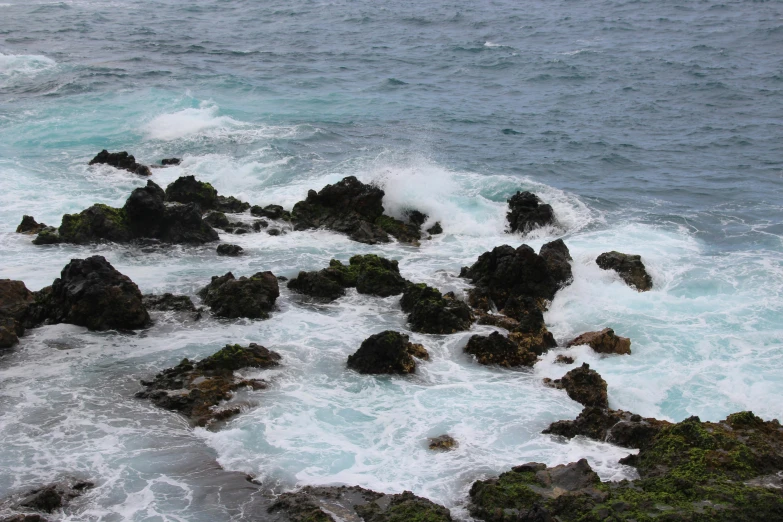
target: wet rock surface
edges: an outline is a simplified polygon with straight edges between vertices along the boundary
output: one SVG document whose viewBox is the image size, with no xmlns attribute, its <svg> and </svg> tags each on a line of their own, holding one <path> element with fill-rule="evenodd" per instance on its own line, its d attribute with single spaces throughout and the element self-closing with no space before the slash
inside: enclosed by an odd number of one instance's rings
<svg viewBox="0 0 783 522">
<path fill-rule="evenodd" d="M 31 235 L 40 233 L 44 229 L 49 228 L 43 223 L 37 223 L 33 216 L 24 215 L 22 220 L 16 229 L 16 232 L 19 233 Z"/>
<path fill-rule="evenodd" d="M 522 347 L 505 336 L 497 332 L 492 332 L 489 336 L 472 335 L 464 349 L 466 353 L 473 355 L 480 364 L 489 365 L 497 365 L 506 367 L 529 366 L 533 366 L 538 360 L 536 354 Z"/>
<path fill-rule="evenodd" d="M 446 451 L 458 448 L 458 442 L 451 436 L 447 434 L 438 436 L 428 439 L 428 447 L 430 450 L 441 451 Z"/>
<path fill-rule="evenodd" d="M 599 255 L 596 262 L 599 267 L 605 270 L 613 270 L 618 273 L 623 280 L 630 286 L 635 288 L 639 291 L 647 291 L 652 289 L 653 284 L 652 279 L 647 272 L 640 255 L 631 255 L 622 253 L 615 251 L 611 251 Z"/>
<path fill-rule="evenodd" d="M 161 160 L 161 165 L 166 166 L 173 166 L 178 165 L 183 161 L 179 158 L 173 157 L 171 158 L 165 158 Z"/>
<path fill-rule="evenodd" d="M 105 164 L 143 176 L 148 176 L 153 174 L 148 166 L 137 163 L 134 156 L 127 153 L 126 151 L 111 153 L 104 149 L 93 158 L 88 165 L 101 164 Z"/>
<path fill-rule="evenodd" d="M 6 279 L 0 279 L 0 348 L 9 348 L 18 343 L 18 338 L 24 334 L 26 327 L 33 326 L 29 311 L 35 300 L 35 294 L 27 289 L 24 282 Z"/>
<path fill-rule="evenodd" d="M 643 418 L 638 415 L 621 410 L 593 407 L 585 407 L 575 420 L 555 421 L 542 433 L 562 436 L 569 439 L 580 435 L 594 440 L 608 442 L 621 446 L 631 448 L 640 448 L 647 447 L 662 428 L 669 425 L 669 422 L 650 418 Z"/>
<path fill-rule="evenodd" d="M 411 343 L 408 336 L 397 332 L 388 330 L 368 337 L 356 352 L 348 357 L 347 366 L 360 373 L 367 374 L 405 374 L 415 372 L 416 364 L 414 357 L 428 359 L 429 355 L 422 345 Z"/>
<path fill-rule="evenodd" d="M 222 276 L 213 276 L 211 282 L 205 287 L 199 291 L 199 295 L 216 316 L 230 318 L 237 318 L 242 317 L 254 319 L 267 319 L 274 306 L 279 293 L 278 279 L 269 271 L 257 273 L 249 277 L 242 277 L 238 279 L 230 272 Z"/>
<path fill-rule="evenodd" d="M 148 310 L 163 311 L 192 312 L 198 311 L 192 300 L 189 296 L 165 293 L 160 295 L 152 294 L 144 294 L 142 297 L 143 303 Z"/>
<path fill-rule="evenodd" d="M 452 293 L 443 294 L 438 290 L 423 284 L 411 284 L 406 287 L 400 302 L 402 310 L 408 314 L 407 319 L 412 330 L 417 332 L 435 334 L 449 334 L 470 329 L 473 319 L 473 315 L 468 305 L 462 301 L 458 300 Z"/>
<path fill-rule="evenodd" d="M 319 271 L 307 272 L 303 271 L 288 283 L 288 288 L 296 292 L 311 296 L 332 300 L 336 299 L 345 294 L 345 289 L 355 287 L 359 293 L 385 297 L 401 294 L 410 283 L 399 274 L 398 262 L 394 260 L 389 260 L 373 254 L 352 256 L 348 265 L 333 259 L 328 267 Z"/>
<path fill-rule="evenodd" d="M 518 192 L 507 200 L 509 211 L 506 217 L 509 224 L 509 228 L 511 232 L 516 232 L 527 233 L 534 229 L 548 225 L 552 225 L 556 223 L 554 212 L 551 206 L 542 202 L 535 194 L 526 191 L 524 192 Z"/>
<path fill-rule="evenodd" d="M 603 379 L 596 371 L 591 369 L 587 363 L 583 363 L 581 367 L 573 369 L 567 373 L 560 379 L 551 380 L 547 379 L 544 380 L 545 384 L 552 387 L 565 390 L 570 398 L 586 406 L 594 406 L 602 408 L 608 408 L 607 383 Z"/>
<path fill-rule="evenodd" d="M 567 343 L 568 347 L 583 345 L 589 345 L 595 352 L 605 354 L 631 354 L 631 341 L 629 338 L 617 336 L 612 328 L 606 328 L 600 331 L 590 332 L 584 333 Z"/>
<path fill-rule="evenodd" d="M 81 496 L 94 487 L 92 482 L 71 478 L 59 481 L 23 491 L 12 496 L 0 503 L 0 510 L 6 510 L 19 513 L 0 519 L 4 521 L 23 522 L 37 522 L 43 521 L 47 519 L 36 513 L 53 513 L 69 505 L 72 500 Z"/>
<path fill-rule="evenodd" d="M 135 396 L 139 398 L 150 399 L 156 406 L 181 413 L 190 419 L 195 425 L 206 426 L 225 420 L 239 413 L 240 407 L 229 405 L 220 408 L 221 403 L 231 400 L 236 390 L 246 388 L 257 390 L 267 388 L 267 382 L 257 379 L 246 379 L 236 376 L 233 372 L 245 368 L 270 368 L 278 366 L 281 358 L 279 354 L 253 342 L 246 348 L 238 345 L 228 345 L 214 354 L 197 362 L 185 359 L 176 366 L 157 374 L 152 381 L 140 381 L 146 388 Z"/>
<path fill-rule="evenodd" d="M 234 257 L 242 255 L 243 252 L 243 248 L 237 245 L 231 244 L 219 244 L 216 250 L 217 254 L 223 256 L 232 256 Z"/>
</svg>

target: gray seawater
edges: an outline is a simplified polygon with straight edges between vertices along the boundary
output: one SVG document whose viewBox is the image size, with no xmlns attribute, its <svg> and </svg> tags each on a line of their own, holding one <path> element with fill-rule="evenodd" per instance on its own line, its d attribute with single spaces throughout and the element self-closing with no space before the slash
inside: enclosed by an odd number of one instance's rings
<svg viewBox="0 0 783 522">
<path fill-rule="evenodd" d="M 607 325 L 632 339 L 633 356 L 600 358 L 579 348 L 552 351 L 532 370 L 514 371 L 480 367 L 461 353 L 468 337 L 491 326 L 449 336 L 411 335 L 434 355 L 414 377 L 378 379 L 346 372 L 344 361 L 368 335 L 389 328 L 407 330 L 397 301 L 352 294 L 330 305 L 311 305 L 284 290 L 272 320 L 259 322 L 207 319 L 194 323 L 159 314 L 154 327 L 136 335 L 93 333 L 66 324 L 32 330 L 15 349 L 0 356 L 0 496 L 67 475 L 91 478 L 98 486 L 54 520 L 200 521 L 264 519 L 252 510 L 242 477 L 219 470 L 250 473 L 272 492 L 304 484 L 356 484 L 393 493 L 407 489 L 450 507 L 457 518 L 466 518 L 464 503 L 469 484 L 529 460 L 558 464 L 586 457 L 606 481 L 634 476 L 616 461 L 628 451 L 583 439 L 562 443 L 539 433 L 552 420 L 575 417 L 580 408 L 561 392 L 542 387 L 542 377 L 560 377 L 568 368 L 552 363 L 557 353 L 571 353 L 598 370 L 608 382 L 611 406 L 676 421 L 694 414 L 713 421 L 748 408 L 767 419 L 783 417 L 783 240 L 783 3 L 730 1 L 450 2 L 414 5 L 407 2 L 100 1 L 74 0 L 61 2 L 11 1 L 0 5 L 0 277 L 24 280 L 31 290 L 50 284 L 69 259 L 100 253 L 147 292 L 195 293 L 212 275 L 270 270 L 286 277 L 357 253 L 376 252 L 399 260 L 404 277 L 460 292 L 466 285 L 455 274 L 486 250 L 501 244 L 538 246 L 560 236 L 574 256 L 575 283 L 559 293 L 545 317 L 558 341 Z M 212 247 L 145 251 L 116 245 L 36 247 L 13 231 L 24 213 L 50 224 L 95 202 L 119 205 L 142 180 L 123 171 L 85 165 L 100 149 L 129 150 L 144 164 L 174 155 L 185 158 L 181 166 L 154 171 L 153 179 L 162 186 L 187 173 L 214 184 L 219 191 L 258 204 L 280 203 L 289 208 L 308 191 L 351 175 L 383 185 L 390 213 L 412 205 L 443 223 L 446 234 L 415 248 L 397 244 L 369 247 L 325 231 L 221 237 L 243 246 L 249 255 L 238 259 L 217 258 Z M 133 398 L 140 380 L 187 357 L 204 357 L 228 342 L 258 342 L 283 354 L 282 368 L 261 374 L 273 383 L 268 390 L 241 394 L 244 412 L 219 431 L 191 430 L 183 419 Z M 522 238 L 504 232 L 505 198 L 527 188 L 553 204 L 562 224 Z M 640 295 L 594 264 L 597 254 L 612 249 L 641 254 L 654 277 L 655 290 Z M 455 453 L 431 454 L 424 440 L 447 431 L 461 442 Z"/>
</svg>

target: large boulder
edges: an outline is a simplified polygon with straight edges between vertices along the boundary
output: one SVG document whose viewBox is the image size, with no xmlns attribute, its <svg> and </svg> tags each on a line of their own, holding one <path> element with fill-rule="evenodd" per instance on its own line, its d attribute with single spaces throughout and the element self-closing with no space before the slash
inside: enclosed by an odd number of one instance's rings
<svg viewBox="0 0 783 522">
<path fill-rule="evenodd" d="M 408 314 L 407 318 L 412 330 L 417 332 L 435 334 L 449 334 L 470 329 L 473 318 L 470 308 L 466 303 L 457 299 L 452 292 L 442 295 L 440 291 L 424 284 L 411 284 L 406 287 L 400 302 L 402 310 Z"/>
<path fill-rule="evenodd" d="M 348 357 L 347 365 L 358 372 L 365 374 L 401 374 L 414 373 L 416 366 L 414 356 L 421 358 L 428 358 L 428 354 L 422 346 L 411 343 L 408 336 L 394 331 L 385 331 L 366 338 L 356 352 Z"/>
<path fill-rule="evenodd" d="M 506 367 L 529 366 L 533 366 L 537 360 L 536 354 L 497 332 L 493 332 L 488 336 L 472 335 L 464 349 L 466 353 L 473 355 L 480 364 L 491 365 L 497 365 Z"/>
<path fill-rule="evenodd" d="M 337 260 L 331 260 L 329 267 L 318 271 L 308 272 L 302 271 L 287 284 L 290 289 L 307 295 L 333 300 L 345 294 L 345 288 L 356 287 L 359 293 L 385 297 L 401 294 L 410 283 L 400 275 L 397 260 L 389 260 L 373 254 L 352 256 L 347 266 Z"/>
<path fill-rule="evenodd" d="M 613 410 L 592 406 L 588 406 L 583 409 L 575 420 L 566 420 L 553 422 L 543 433 L 562 436 L 569 439 L 579 435 L 595 440 L 608 442 L 621 446 L 631 448 L 647 448 L 659 432 L 671 423 L 651 418 L 643 418 L 639 415 L 621 410 Z"/>
<path fill-rule="evenodd" d="M 507 200 L 509 211 L 507 215 L 510 231 L 515 232 L 527 233 L 534 229 L 549 225 L 556 223 L 554 212 L 551 206 L 542 202 L 535 194 L 526 191 L 524 192 L 518 192 Z"/>
<path fill-rule="evenodd" d="M 111 153 L 104 149 L 93 158 L 88 165 L 101 164 L 105 164 L 143 176 L 148 176 L 153 174 L 148 166 L 137 163 L 134 156 L 127 153 L 126 151 Z"/>
<path fill-rule="evenodd" d="M 221 276 L 214 276 L 209 284 L 199 291 L 199 295 L 216 316 L 231 318 L 244 317 L 254 319 L 267 319 L 279 294 L 278 280 L 272 273 L 268 272 L 259 272 L 249 277 L 241 277 L 237 280 L 231 272 Z"/>
<path fill-rule="evenodd" d="M 36 306 L 41 308 L 46 320 L 51 323 L 68 323 L 86 327 L 92 330 L 102 330 L 117 329 L 128 330 L 146 327 L 149 323 L 150 319 L 138 287 L 132 280 L 118 271 L 102 256 L 93 256 L 86 259 L 73 259 L 62 270 L 61 277 L 55 280 L 52 285 L 41 291 L 36 300 Z"/>
<path fill-rule="evenodd" d="M 560 389 L 564 389 L 570 398 L 586 406 L 593 406 L 601 408 L 608 408 L 607 384 L 600 375 L 595 370 L 591 370 L 587 363 L 583 363 L 581 367 L 573 369 L 568 372 L 560 379 L 553 380 L 545 379 L 545 384 Z"/>
<path fill-rule="evenodd" d="M 567 347 L 582 345 L 589 345 L 595 352 L 605 354 L 631 354 L 631 341 L 629 338 L 617 336 L 612 328 L 606 328 L 600 331 L 587 332 L 580 335 L 567 343 Z"/>
<path fill-rule="evenodd" d="M 653 284 L 652 279 L 647 272 L 640 255 L 633 255 L 625 254 L 615 251 L 611 251 L 599 255 L 596 262 L 599 267 L 604 270 L 615 270 L 625 282 L 639 291 L 647 291 L 652 289 Z"/>
<path fill-rule="evenodd" d="M 483 298 L 485 302 L 484 306 L 491 306 L 490 299 L 496 306 L 504 304 L 510 297 L 527 297 L 535 299 L 549 300 L 553 299 L 557 290 L 570 281 L 570 270 L 566 270 L 570 256 L 561 240 L 542 246 L 542 255 L 536 254 L 532 248 L 524 244 L 515 249 L 507 245 L 496 247 L 490 252 L 486 252 L 480 256 L 474 265 L 462 269 L 460 276 L 469 279 L 477 287 L 472 292 L 472 299 L 478 303 Z"/>
<path fill-rule="evenodd" d="M 257 390 L 266 388 L 266 382 L 258 379 L 245 379 L 234 375 L 234 371 L 246 368 L 270 368 L 278 366 L 281 358 L 279 354 L 252 342 L 248 347 L 237 345 L 228 345 L 214 354 L 198 362 L 185 359 L 176 366 L 157 374 L 152 381 L 141 381 L 146 388 L 135 396 L 139 398 L 148 398 L 156 405 L 162 408 L 178 412 L 189 418 L 195 425 L 204 426 L 225 420 L 239 413 L 239 407 L 229 405 L 223 408 L 217 408 L 220 404 L 231 399 L 235 391 L 242 388 L 249 388 Z"/>
</svg>

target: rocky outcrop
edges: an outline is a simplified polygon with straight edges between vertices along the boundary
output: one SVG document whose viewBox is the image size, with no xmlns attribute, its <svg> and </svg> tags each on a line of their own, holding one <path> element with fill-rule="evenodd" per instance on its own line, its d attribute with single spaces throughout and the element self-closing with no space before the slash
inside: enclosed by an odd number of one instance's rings
<svg viewBox="0 0 783 522">
<path fill-rule="evenodd" d="M 163 311 L 190 312 L 196 312 L 197 310 L 193 302 L 190 297 L 183 295 L 177 295 L 169 293 L 165 293 L 160 295 L 150 294 L 144 294 L 141 299 L 148 310 Z"/>
<path fill-rule="evenodd" d="M 496 247 L 490 252 L 483 253 L 474 265 L 462 269 L 460 276 L 468 279 L 477 287 L 470 292 L 471 303 L 488 311 L 493 304 L 501 309 L 510 297 L 540 300 L 552 300 L 559 289 L 571 280 L 568 249 L 560 240 L 542 246 L 542 255 L 537 254 L 528 246 L 524 244 L 515 249 L 507 245 Z"/>
<path fill-rule="evenodd" d="M 152 174 L 150 167 L 137 163 L 133 155 L 129 155 L 126 151 L 111 153 L 104 149 L 93 158 L 88 165 L 101 164 L 105 164 L 143 176 L 148 176 Z"/>
<path fill-rule="evenodd" d="M 552 225 L 556 223 L 554 212 L 551 206 L 542 202 L 535 194 L 526 191 L 524 192 L 518 192 L 507 200 L 509 211 L 507 214 L 507 219 L 510 231 L 515 232 L 527 233 L 534 229 L 548 225 Z"/>
<path fill-rule="evenodd" d="M 216 250 L 217 254 L 221 256 L 240 256 L 243 252 L 243 248 L 237 245 L 229 244 L 219 244 Z"/>
<path fill-rule="evenodd" d="M 458 442 L 451 436 L 447 434 L 446 434 L 428 439 L 428 449 L 436 451 L 447 451 L 455 449 L 458 447 Z"/>
<path fill-rule="evenodd" d="M 643 418 L 639 415 L 621 410 L 614 410 L 593 406 L 589 406 L 584 408 L 575 420 L 566 420 L 553 422 L 543 433 L 562 436 L 569 439 L 578 436 L 583 436 L 594 440 L 608 442 L 620 446 L 631 448 L 643 448 L 648 447 L 659 432 L 671 423 L 651 418 Z"/>
<path fill-rule="evenodd" d="M 397 260 L 388 260 L 373 254 L 352 256 L 347 265 L 333 259 L 328 267 L 319 271 L 307 272 L 301 271 L 297 277 L 288 282 L 288 288 L 296 292 L 311 296 L 333 300 L 345 294 L 345 288 L 356 287 L 359 293 L 385 297 L 401 294 L 410 283 L 400 275 Z"/>
<path fill-rule="evenodd" d="M 408 491 L 398 494 L 391 495 L 379 493 L 356 486 L 322 487 L 307 486 L 295 492 L 281 494 L 269 509 L 270 522 L 285 521 L 294 522 L 360 522 L 451 522 L 452 519 L 447 509 L 424 498 L 419 497 Z"/>
<path fill-rule="evenodd" d="M 309 190 L 306 200 L 296 203 L 290 215 L 296 231 L 317 228 L 325 228 L 346 234 L 353 240 L 367 244 L 386 243 L 390 241 L 389 234 L 403 242 L 415 243 L 421 238 L 420 225 L 405 223 L 389 216 L 384 215 L 384 208 L 382 202 L 384 191 L 378 187 L 360 182 L 356 177 L 349 176 L 337 183 L 325 186 L 320 192 Z"/>
<path fill-rule="evenodd" d="M 247 348 L 237 345 L 226 345 L 223 349 L 200 361 L 195 362 L 185 359 L 176 366 L 157 374 L 152 381 L 140 381 L 146 389 L 137 393 L 135 397 L 148 399 L 161 408 L 178 412 L 186 416 L 197 426 L 206 426 L 229 418 L 239 413 L 239 406 L 219 407 L 222 403 L 231 399 L 236 390 L 246 388 L 257 390 L 266 388 L 267 382 L 257 379 L 244 379 L 234 375 L 234 371 L 246 368 L 269 368 L 278 366 L 281 358 L 279 354 L 252 342 Z"/>
<path fill-rule="evenodd" d="M 128 330 L 147 327 L 150 319 L 139 288 L 132 280 L 118 271 L 102 256 L 93 256 L 86 259 L 73 259 L 63 268 L 60 278 L 56 279 L 51 286 L 43 289 L 37 294 L 35 303 L 36 315 L 50 323 L 68 323 L 86 327 L 91 330 L 107 330 L 111 329 Z"/>
<path fill-rule="evenodd" d="M 22 220 L 15 232 L 24 234 L 31 235 L 37 234 L 48 227 L 43 223 L 37 223 L 33 216 L 24 215 Z"/>
<path fill-rule="evenodd" d="M 625 254 L 615 251 L 611 251 L 599 255 L 596 262 L 599 267 L 604 270 L 615 270 L 625 282 L 639 291 L 647 291 L 652 289 L 653 283 L 639 255 L 631 255 Z"/>
<path fill-rule="evenodd" d="M 449 334 L 470 329 L 473 317 L 469 306 L 455 297 L 453 293 L 442 295 L 440 291 L 424 284 L 411 284 L 406 287 L 400 302 L 402 310 L 408 314 L 407 319 L 412 330 L 417 332 L 435 334 Z"/>
<path fill-rule="evenodd" d="M 386 331 L 367 337 L 356 352 L 348 357 L 348 367 L 360 373 L 367 374 L 405 374 L 415 372 L 416 364 L 414 357 L 428 359 L 429 355 L 423 346 L 411 343 L 408 336 L 394 331 Z"/>
<path fill-rule="evenodd" d="M 33 242 L 37 244 L 48 244 L 60 242 L 82 244 L 103 241 L 123 243 L 138 239 L 155 239 L 166 243 L 187 244 L 201 244 L 219 239 L 218 235 L 212 227 L 202 220 L 200 208 L 194 203 L 183 205 L 178 204 L 168 205 L 164 202 L 164 191 L 152 181 L 148 181 L 145 187 L 135 189 L 121 209 L 101 204 L 96 204 L 78 214 L 67 214 L 63 216 L 61 225 L 56 232 L 46 229 L 41 232 Z"/>
<path fill-rule="evenodd" d="M 587 332 L 580 335 L 567 343 L 568 347 L 583 345 L 589 345 L 595 352 L 605 354 L 631 354 L 631 342 L 629 338 L 617 336 L 611 328 L 606 328 L 600 331 Z"/>
<path fill-rule="evenodd" d="M 549 386 L 565 390 L 570 398 L 586 406 L 593 406 L 601 408 L 608 408 L 607 384 L 600 375 L 594 370 L 590 370 L 588 363 L 583 363 L 581 367 L 573 369 L 567 373 L 560 379 L 553 380 L 545 379 L 544 382 Z"/>
<path fill-rule="evenodd" d="M 466 353 L 473 355 L 480 364 L 489 365 L 497 365 L 506 367 L 529 366 L 533 366 L 537 360 L 536 354 L 514 342 L 507 337 L 497 332 L 493 332 L 488 336 L 472 335 L 464 349 Z"/>
<path fill-rule="evenodd" d="M 277 279 L 272 272 L 266 272 L 259 272 L 249 277 L 241 277 L 237 280 L 231 272 L 221 276 L 213 276 L 211 283 L 199 291 L 199 295 L 216 316 L 234 318 L 244 317 L 254 319 L 267 319 L 279 294 L 279 288 Z"/>
</svg>

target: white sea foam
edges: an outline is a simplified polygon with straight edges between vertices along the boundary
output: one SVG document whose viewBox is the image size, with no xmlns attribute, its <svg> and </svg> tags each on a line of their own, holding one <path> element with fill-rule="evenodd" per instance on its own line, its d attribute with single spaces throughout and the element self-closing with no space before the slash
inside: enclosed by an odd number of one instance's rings
<svg viewBox="0 0 783 522">
<path fill-rule="evenodd" d="M 40 55 L 20 55 L 4 54 L 0 53 L 0 75 L 10 76 L 15 75 L 33 75 L 39 72 L 56 66 L 56 62 L 48 57 Z"/>
</svg>

